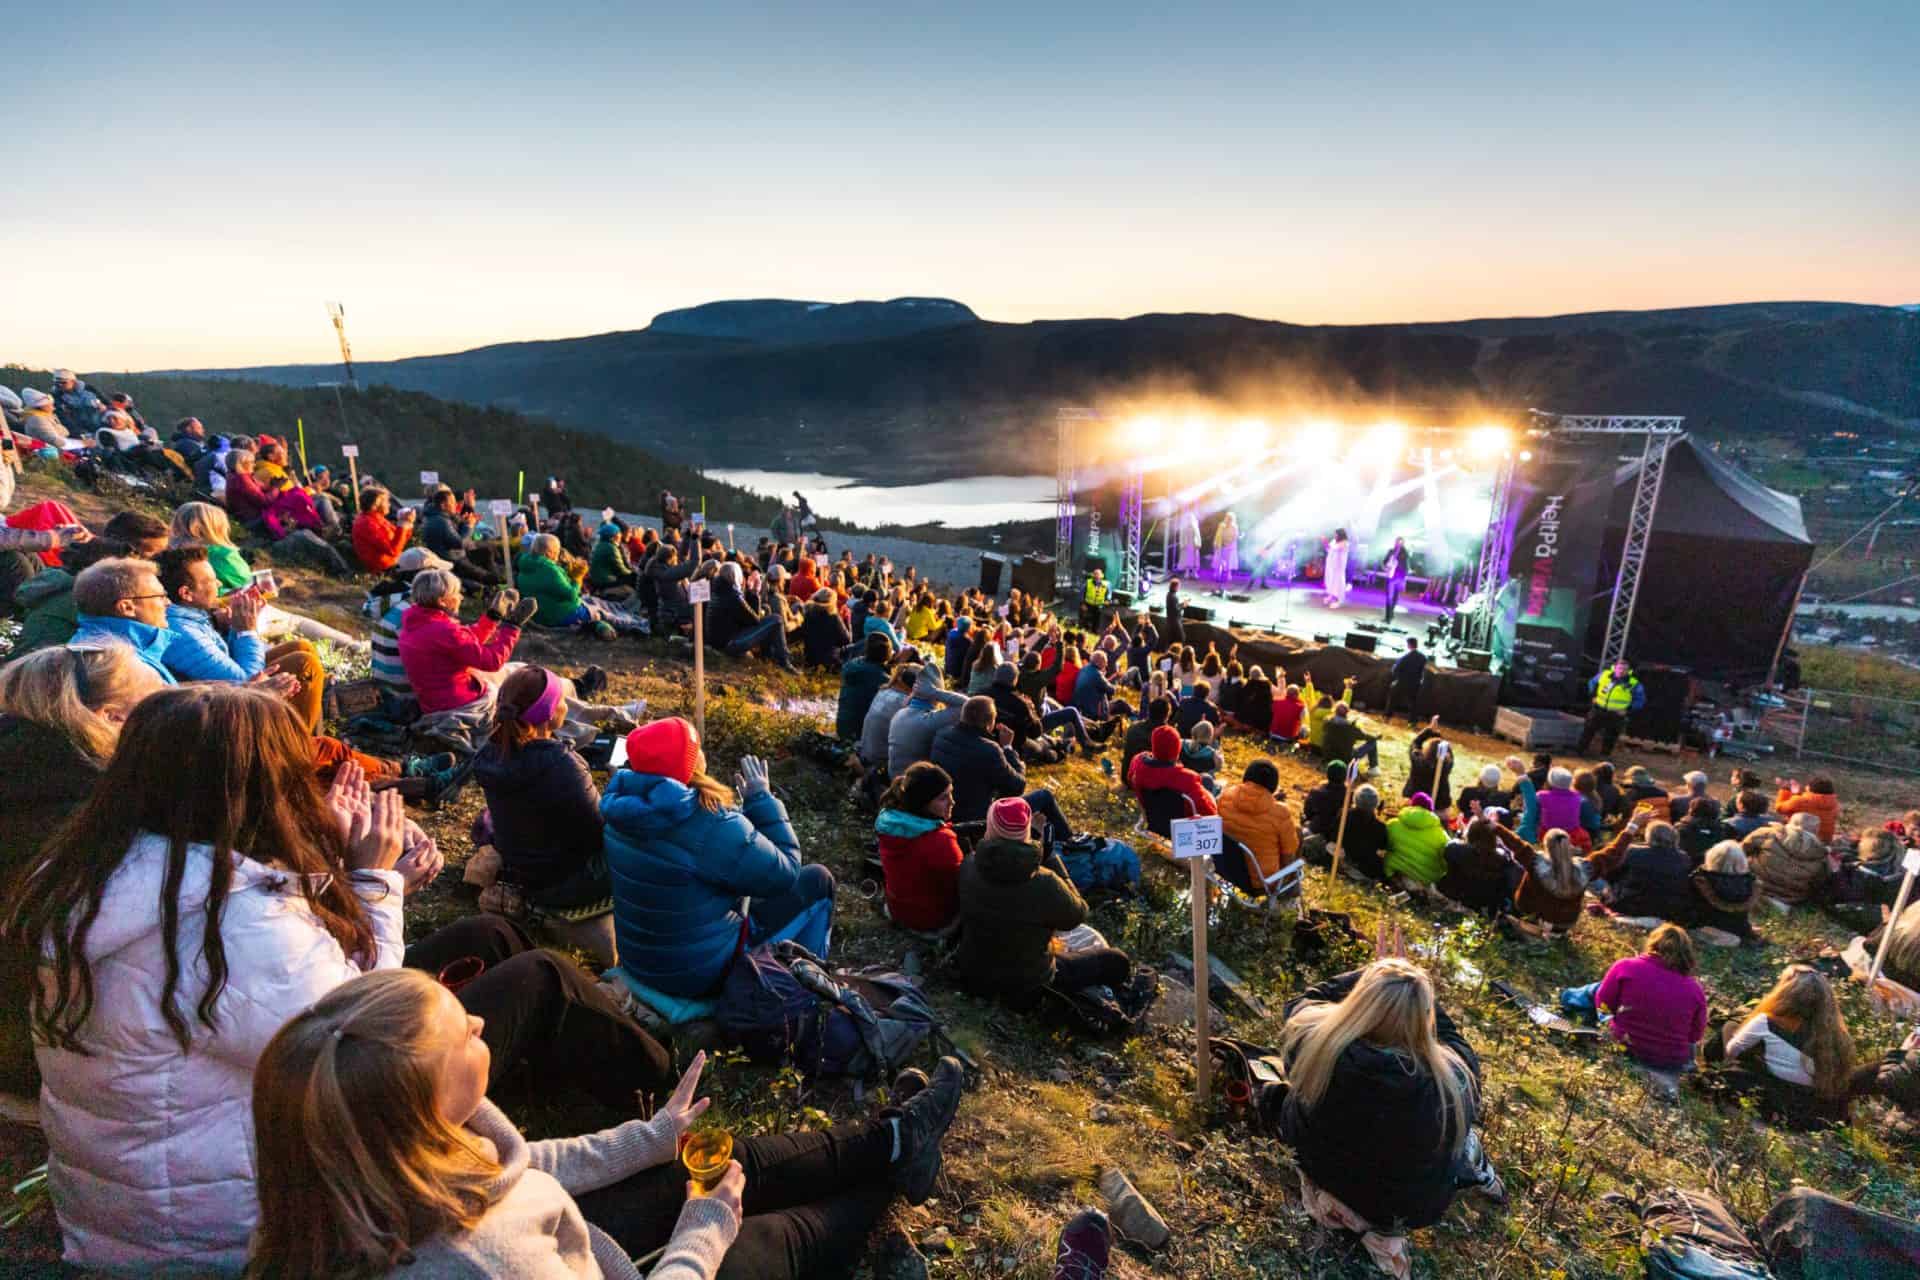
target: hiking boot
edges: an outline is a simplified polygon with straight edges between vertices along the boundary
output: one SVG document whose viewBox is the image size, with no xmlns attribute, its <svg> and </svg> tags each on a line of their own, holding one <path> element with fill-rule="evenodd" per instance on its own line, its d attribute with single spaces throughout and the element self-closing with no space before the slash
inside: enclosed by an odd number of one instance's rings
<svg viewBox="0 0 1920 1280">
<path fill-rule="evenodd" d="M 919 1205 L 929 1197 L 942 1166 L 941 1142 L 957 1111 L 964 1082 L 964 1072 L 958 1058 L 942 1056 L 928 1085 L 900 1107 L 896 1118 L 900 1129 L 901 1153 L 893 1174 L 896 1186 L 909 1204 Z"/>
<path fill-rule="evenodd" d="M 889 1097 L 892 1105 L 899 1106 L 926 1089 L 931 1082 L 925 1072 L 917 1068 L 910 1067 L 902 1070 L 895 1076 L 890 1089 Z"/>
<path fill-rule="evenodd" d="M 458 764 L 458 759 L 451 751 L 427 756 L 407 756 L 404 762 L 403 776 L 411 778 L 418 777 L 426 777 L 452 769 Z"/>
<path fill-rule="evenodd" d="M 607 672 L 598 664 L 590 666 L 573 680 L 576 693 L 581 701 L 592 701 L 609 686 Z"/>
<path fill-rule="evenodd" d="M 427 799 L 430 784 L 429 779 L 421 777 L 402 777 L 397 776 L 381 779 L 368 779 L 369 792 L 396 791 L 408 802 Z"/>
<path fill-rule="evenodd" d="M 1106 1275 L 1111 1248 L 1111 1227 L 1105 1214 L 1097 1209 L 1088 1208 L 1080 1212 L 1063 1227 L 1058 1240 L 1056 1260 L 1051 1280 L 1099 1280 Z"/>
</svg>

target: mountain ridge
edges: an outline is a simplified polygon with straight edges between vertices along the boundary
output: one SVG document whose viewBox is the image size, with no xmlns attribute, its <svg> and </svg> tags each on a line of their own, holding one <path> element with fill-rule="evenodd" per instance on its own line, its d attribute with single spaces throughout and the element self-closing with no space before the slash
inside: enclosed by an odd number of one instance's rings
<svg viewBox="0 0 1920 1280">
<path fill-rule="evenodd" d="M 1350 406 L 1450 406 L 1471 412 L 1547 411 L 1682 414 L 1693 430 L 1718 438 L 1920 428 L 1920 314 L 1901 308 L 1810 300 L 1375 325 L 1304 325 L 1211 312 L 1011 322 L 986 321 L 957 301 L 914 299 L 829 304 L 787 299 L 740 299 L 665 312 L 645 329 L 495 344 L 459 352 L 361 364 L 361 379 L 536 415 L 617 438 L 696 465 L 752 465 L 887 480 L 1052 470 L 1052 412 L 1062 404 L 1122 405 L 1154 397 L 1196 397 L 1239 413 Z M 191 371 L 192 376 L 299 384 L 338 376 L 336 364 Z"/>
</svg>

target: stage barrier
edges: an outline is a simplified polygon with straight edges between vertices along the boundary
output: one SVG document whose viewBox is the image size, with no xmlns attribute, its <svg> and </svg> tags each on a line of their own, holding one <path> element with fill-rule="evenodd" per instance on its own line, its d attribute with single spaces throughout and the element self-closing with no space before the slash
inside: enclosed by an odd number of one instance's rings
<svg viewBox="0 0 1920 1280">
<path fill-rule="evenodd" d="M 1204 647 L 1211 641 L 1224 655 L 1233 644 L 1239 644 L 1238 659 L 1245 666 L 1259 665 L 1277 685 L 1282 682 L 1276 671 L 1284 671 L 1286 682 L 1298 683 L 1310 673 L 1317 689 L 1338 696 L 1345 678 L 1356 680 L 1354 696 L 1362 709 L 1376 712 L 1385 705 L 1395 653 L 1376 655 L 1358 653 L 1337 645 L 1318 645 L 1289 636 L 1230 629 L 1217 624 L 1188 620 L 1183 627 L 1186 642 Z M 1437 670 L 1429 665 L 1415 711 L 1419 719 L 1438 714 L 1443 722 L 1490 732 L 1499 702 L 1500 678 L 1492 674 L 1458 669 Z M 1164 615 L 1155 622 L 1166 634 Z"/>
</svg>

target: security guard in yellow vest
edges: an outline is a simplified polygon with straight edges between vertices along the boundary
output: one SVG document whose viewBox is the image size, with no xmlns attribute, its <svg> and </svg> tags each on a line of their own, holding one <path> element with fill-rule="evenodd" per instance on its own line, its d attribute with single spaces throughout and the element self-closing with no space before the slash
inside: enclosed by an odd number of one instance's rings
<svg viewBox="0 0 1920 1280">
<path fill-rule="evenodd" d="M 1081 619 L 1081 626 L 1090 631 L 1098 631 L 1101 624 L 1101 614 L 1108 600 L 1109 588 L 1102 569 L 1095 567 L 1085 583 Z"/>
<path fill-rule="evenodd" d="M 1645 705 L 1645 689 L 1625 661 L 1617 661 L 1611 668 L 1595 676 L 1589 683 L 1590 704 L 1576 752 L 1580 756 L 1586 756 L 1592 740 L 1598 735 L 1602 740 L 1604 756 L 1612 754 L 1629 715 Z"/>
</svg>

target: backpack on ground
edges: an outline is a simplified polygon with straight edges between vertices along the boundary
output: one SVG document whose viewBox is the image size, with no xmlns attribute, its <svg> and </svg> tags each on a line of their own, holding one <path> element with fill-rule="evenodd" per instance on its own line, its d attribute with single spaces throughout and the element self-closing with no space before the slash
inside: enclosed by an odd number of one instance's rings
<svg viewBox="0 0 1920 1280">
<path fill-rule="evenodd" d="M 1135 850 L 1122 842 L 1093 834 L 1086 834 L 1057 843 L 1055 848 L 1075 887 L 1083 893 L 1106 892 L 1130 895 L 1138 891 L 1141 874 L 1140 860 Z"/>
<path fill-rule="evenodd" d="M 1653 1194 L 1641 1208 L 1641 1242 L 1645 1252 L 1645 1270 L 1648 1280 L 1766 1280 L 1771 1275 L 1766 1256 L 1725 1203 L 1709 1193 L 1668 1188 Z"/>
<path fill-rule="evenodd" d="M 769 1066 L 791 1061 L 809 1076 L 844 1075 L 876 1082 L 886 1079 L 911 1060 L 923 1043 L 941 1031 L 939 1019 L 914 979 L 885 969 L 830 970 L 798 943 L 784 942 L 742 951 L 727 974 L 716 1011 L 716 1023 L 757 1063 Z"/>
</svg>

